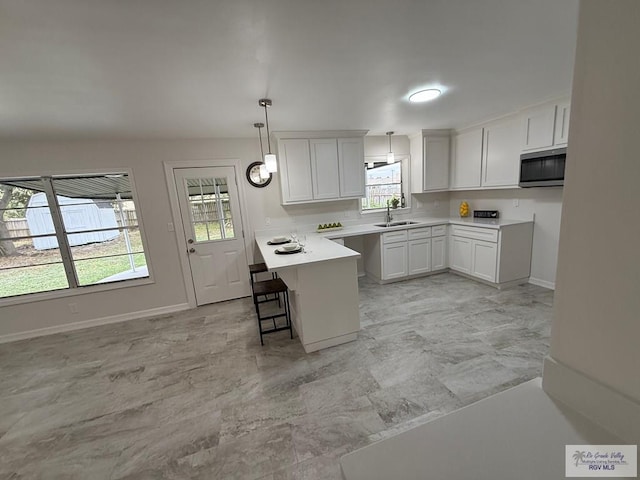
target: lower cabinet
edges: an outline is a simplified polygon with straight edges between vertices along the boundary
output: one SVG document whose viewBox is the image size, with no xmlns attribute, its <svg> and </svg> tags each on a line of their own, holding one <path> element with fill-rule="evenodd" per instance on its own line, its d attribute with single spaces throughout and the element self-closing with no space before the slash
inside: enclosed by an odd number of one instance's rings
<svg viewBox="0 0 640 480">
<path fill-rule="evenodd" d="M 382 274 L 381 276 L 383 280 L 389 280 L 403 278 L 408 275 L 407 242 L 405 241 L 382 245 Z"/>
<path fill-rule="evenodd" d="M 453 270 L 495 284 L 505 284 L 524 280 L 529 277 L 533 231 L 533 222 L 504 226 L 498 229 L 461 225 L 452 225 L 449 239 L 450 249 L 449 267 Z"/>
<path fill-rule="evenodd" d="M 364 254 L 363 258 L 365 270 L 372 277 L 382 282 L 402 280 L 409 277 L 427 274 L 433 271 L 447 269 L 447 263 L 446 224 L 432 227 L 419 227 L 365 236 Z M 437 231 L 438 237 L 432 237 Z"/>
<path fill-rule="evenodd" d="M 431 272 L 431 239 L 427 238 L 422 239 L 412 240 L 407 241 L 408 253 L 408 275 L 414 275 Z"/>
<path fill-rule="evenodd" d="M 447 256 L 447 236 L 440 236 L 438 237 L 432 237 L 431 242 L 431 270 L 434 271 L 446 269 L 448 267 Z"/>
</svg>

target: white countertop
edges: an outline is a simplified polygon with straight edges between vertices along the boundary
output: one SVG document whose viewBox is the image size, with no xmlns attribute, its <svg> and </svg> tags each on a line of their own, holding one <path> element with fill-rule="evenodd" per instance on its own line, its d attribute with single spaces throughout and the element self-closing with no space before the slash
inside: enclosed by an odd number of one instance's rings
<svg viewBox="0 0 640 480">
<path fill-rule="evenodd" d="M 460 225 L 464 225 L 496 229 L 511 225 L 531 223 L 534 221 L 532 220 L 490 219 L 458 218 L 413 218 L 406 221 L 417 222 L 409 225 L 402 225 L 390 227 L 380 227 L 375 225 L 383 222 L 350 226 L 345 227 L 341 230 L 336 230 L 318 234 L 327 238 L 341 238 L 360 235 L 373 234 L 399 230 L 424 227 L 428 226 L 453 224 Z"/>
<path fill-rule="evenodd" d="M 305 248 L 306 253 L 284 254 L 276 254 L 277 245 L 269 245 L 266 243 L 273 238 L 273 235 L 256 235 L 256 241 L 265 262 L 269 270 L 281 269 L 322 262 L 350 258 L 356 258 L 361 257 L 359 253 L 352 250 L 315 233 L 308 233 Z"/>
<path fill-rule="evenodd" d="M 375 226 L 381 222 L 366 224 L 347 226 L 340 230 L 335 230 L 322 233 L 311 232 L 307 234 L 307 244 L 305 249 L 308 253 L 284 254 L 276 254 L 275 250 L 278 246 L 266 244 L 273 238 L 280 235 L 271 233 L 257 233 L 255 239 L 267 266 L 270 270 L 288 268 L 312 263 L 360 256 L 359 253 L 332 241 L 330 239 L 381 233 L 400 230 L 448 224 L 465 225 L 495 229 L 499 229 L 506 226 L 518 224 L 532 223 L 532 220 L 527 220 L 456 218 L 413 218 L 408 220 L 416 223 L 387 227 Z"/>
</svg>

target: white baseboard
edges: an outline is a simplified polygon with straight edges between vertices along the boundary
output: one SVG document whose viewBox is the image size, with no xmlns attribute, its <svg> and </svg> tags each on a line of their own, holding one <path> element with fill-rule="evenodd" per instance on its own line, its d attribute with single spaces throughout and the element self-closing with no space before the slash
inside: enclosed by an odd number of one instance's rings
<svg viewBox="0 0 640 480">
<path fill-rule="evenodd" d="M 0 343 L 6 343 L 25 339 L 65 332 L 114 323 L 169 314 L 185 310 L 192 308 L 186 303 L 156 308 L 99 318 L 48 327 L 3 335 L 0 335 Z"/>
<path fill-rule="evenodd" d="M 640 403 L 633 399 L 563 364 L 548 356 L 544 360 L 543 379 L 543 388 L 548 394 L 577 411 L 595 423 L 619 437 L 624 441 L 636 445 L 640 444 Z"/>
<path fill-rule="evenodd" d="M 555 282 L 545 281 L 547 280 L 538 279 L 533 277 L 529 277 L 529 283 L 546 288 L 550 289 L 555 290 Z"/>
</svg>

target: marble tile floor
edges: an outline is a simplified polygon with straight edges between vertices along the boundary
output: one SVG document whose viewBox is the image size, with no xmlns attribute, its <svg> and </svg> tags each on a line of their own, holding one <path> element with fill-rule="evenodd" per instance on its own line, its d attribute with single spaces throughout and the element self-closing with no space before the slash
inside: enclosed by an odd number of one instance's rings
<svg viewBox="0 0 640 480">
<path fill-rule="evenodd" d="M 553 292 L 530 284 L 501 291 L 449 273 L 382 286 L 360 279 L 361 331 L 357 341 L 308 355 L 286 330 L 266 336 L 261 348 L 251 299 L 235 300 L 159 318 L 143 319 L 0 345 L 0 479 L 340 479 L 339 458 L 346 453 L 419 424 L 540 375 L 543 356 L 548 352 Z"/>
</svg>

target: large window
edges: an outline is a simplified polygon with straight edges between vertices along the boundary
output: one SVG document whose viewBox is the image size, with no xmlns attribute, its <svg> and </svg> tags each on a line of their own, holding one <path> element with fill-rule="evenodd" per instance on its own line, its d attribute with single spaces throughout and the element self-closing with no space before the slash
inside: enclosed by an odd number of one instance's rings
<svg viewBox="0 0 640 480">
<path fill-rule="evenodd" d="M 0 298 L 65 289 L 81 288 L 92 285 L 117 282 L 149 276 L 130 180 L 127 172 L 81 176 L 60 176 L 14 179 L 0 179 Z"/>
<path fill-rule="evenodd" d="M 404 193 L 403 188 L 403 165 L 404 161 L 398 161 L 392 164 L 387 164 L 386 159 L 382 160 L 377 157 L 365 157 L 365 196 L 362 200 L 362 210 L 386 209 L 388 201 L 390 205 L 397 201 L 397 206 L 401 206 L 402 198 Z"/>
</svg>

